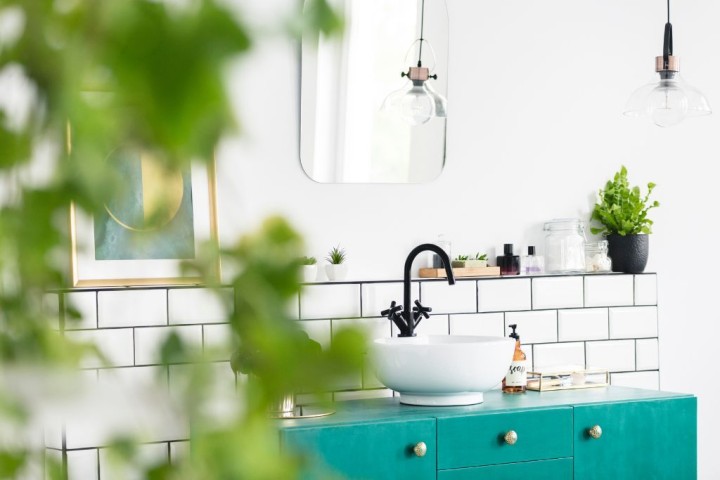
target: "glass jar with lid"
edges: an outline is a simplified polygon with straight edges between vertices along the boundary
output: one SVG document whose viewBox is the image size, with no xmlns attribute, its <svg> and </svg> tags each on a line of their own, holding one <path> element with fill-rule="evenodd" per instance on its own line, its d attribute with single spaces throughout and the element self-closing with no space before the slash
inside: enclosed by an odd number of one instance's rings
<svg viewBox="0 0 720 480">
<path fill-rule="evenodd" d="M 580 219 L 555 219 L 545 223 L 544 229 L 546 233 L 545 242 L 545 268 L 548 273 L 580 273 L 586 271 L 585 254 L 585 229 L 584 224 Z"/>
<path fill-rule="evenodd" d="M 586 272 L 610 272 L 612 268 L 611 258 L 608 255 L 608 240 L 603 240 L 595 243 L 586 243 L 585 248 L 585 252 Z"/>
</svg>

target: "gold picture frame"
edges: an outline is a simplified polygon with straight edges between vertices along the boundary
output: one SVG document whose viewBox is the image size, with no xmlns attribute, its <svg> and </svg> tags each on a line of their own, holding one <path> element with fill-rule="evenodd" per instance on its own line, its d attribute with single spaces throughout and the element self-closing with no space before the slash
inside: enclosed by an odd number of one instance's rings
<svg viewBox="0 0 720 480">
<path fill-rule="evenodd" d="M 117 287 L 179 285 L 201 285 L 205 281 L 199 277 L 187 277 L 182 274 L 181 265 L 183 261 L 193 260 L 186 255 L 182 258 L 98 258 L 97 231 L 95 223 L 99 219 L 79 209 L 74 203 L 70 205 L 69 215 L 71 248 L 71 277 L 72 287 L 78 288 L 89 287 Z M 206 164 L 193 164 L 183 178 L 190 193 L 188 200 L 192 235 L 182 241 L 191 245 L 194 256 L 199 252 L 200 245 L 209 241 L 217 247 L 218 241 L 216 180 L 215 157 Z M 220 265 L 218 257 L 212 267 L 215 280 L 220 281 Z M 68 124 L 68 152 L 71 148 L 71 131 Z M 116 219 L 106 206 L 110 218 Z M 126 231 L 125 235 L 133 235 Z"/>
</svg>

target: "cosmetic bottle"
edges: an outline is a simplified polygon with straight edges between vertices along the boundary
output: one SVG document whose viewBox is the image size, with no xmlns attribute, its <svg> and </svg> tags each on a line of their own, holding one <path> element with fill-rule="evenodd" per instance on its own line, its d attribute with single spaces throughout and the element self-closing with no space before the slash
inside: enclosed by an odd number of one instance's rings
<svg viewBox="0 0 720 480">
<path fill-rule="evenodd" d="M 520 257 L 513 254 L 513 244 L 504 244 L 504 255 L 497 257 L 497 266 L 500 267 L 500 271 L 501 275 L 518 275 L 520 272 Z"/>
<path fill-rule="evenodd" d="M 502 383 L 502 389 L 503 393 L 509 393 L 513 394 L 526 392 L 527 384 L 526 355 L 521 348 L 520 337 L 516 332 L 517 324 L 512 324 L 508 326 L 513 330 L 509 337 L 515 338 L 515 349 L 512 362 L 510 366 L 507 374 Z"/>
<path fill-rule="evenodd" d="M 521 274 L 526 275 L 533 275 L 540 274 L 544 272 L 544 257 L 542 256 L 536 255 L 536 250 L 534 246 L 528 246 L 528 255 L 521 257 L 520 270 Z"/>
</svg>

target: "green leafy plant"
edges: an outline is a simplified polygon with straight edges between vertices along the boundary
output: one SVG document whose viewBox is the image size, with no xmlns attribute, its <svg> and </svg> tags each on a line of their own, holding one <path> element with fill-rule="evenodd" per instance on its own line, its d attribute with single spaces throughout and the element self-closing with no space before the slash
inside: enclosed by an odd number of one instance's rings
<svg viewBox="0 0 720 480">
<path fill-rule="evenodd" d="M 474 260 L 487 260 L 488 257 L 487 254 L 482 254 L 482 256 L 479 252 L 475 254 Z"/>
<path fill-rule="evenodd" d="M 341 249 L 339 245 L 332 248 L 328 254 L 326 259 L 330 264 L 337 265 L 344 263 L 346 259 L 346 253 L 344 249 Z"/>
<path fill-rule="evenodd" d="M 601 234 L 605 235 L 616 234 L 621 236 L 652 233 L 653 221 L 648 218 L 648 211 L 660 205 L 658 201 L 651 202 L 649 198 L 656 185 L 651 182 L 647 184 L 648 191 L 643 197 L 638 186 L 631 187 L 628 182 L 626 166 L 622 166 L 620 170 L 615 174 L 613 179 L 608 181 L 603 189 L 600 189 L 598 200 L 592 213 L 591 219 L 603 225 L 599 228 L 591 227 L 592 234 Z"/>
<path fill-rule="evenodd" d="M 308 266 L 316 265 L 318 260 L 314 257 L 303 256 L 301 260 L 301 265 Z"/>
<path fill-rule="evenodd" d="M 469 257 L 468 255 L 458 255 L 457 257 L 456 255 L 455 261 L 466 261 L 470 258 Z"/>
</svg>

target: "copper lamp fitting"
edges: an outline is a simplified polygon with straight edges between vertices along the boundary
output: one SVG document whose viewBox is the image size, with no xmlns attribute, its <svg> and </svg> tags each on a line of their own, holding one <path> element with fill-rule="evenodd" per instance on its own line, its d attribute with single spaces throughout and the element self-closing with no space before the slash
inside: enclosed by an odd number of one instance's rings
<svg viewBox="0 0 720 480">
<path fill-rule="evenodd" d="M 429 76 L 429 69 L 426 67 L 410 67 L 407 75 L 410 80 L 415 81 L 423 81 L 428 80 Z"/>
<path fill-rule="evenodd" d="M 666 63 L 663 56 L 657 56 L 655 62 L 655 71 L 658 72 L 668 71 L 673 72 L 679 72 L 679 66 L 680 60 L 678 56 L 669 55 Z"/>
</svg>

